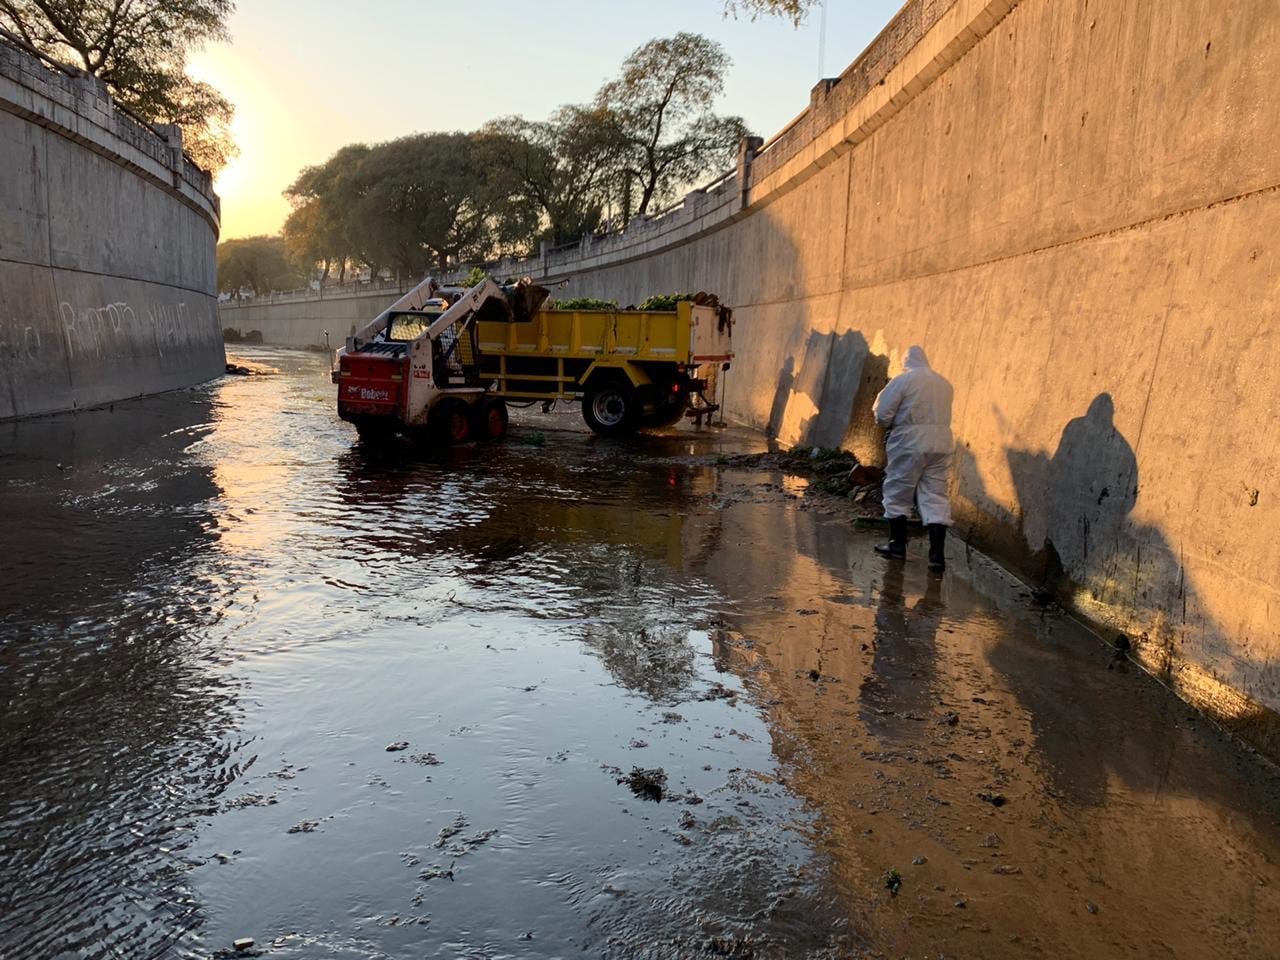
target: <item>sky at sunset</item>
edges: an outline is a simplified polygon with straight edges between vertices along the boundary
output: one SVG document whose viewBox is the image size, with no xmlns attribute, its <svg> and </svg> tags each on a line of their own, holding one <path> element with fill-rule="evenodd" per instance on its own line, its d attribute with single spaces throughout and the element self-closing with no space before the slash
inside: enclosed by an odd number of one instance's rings
<svg viewBox="0 0 1280 960">
<path fill-rule="evenodd" d="M 742 115 L 755 132 L 768 138 L 807 105 L 809 91 L 819 76 L 819 17 L 816 9 L 799 30 L 780 20 L 725 20 L 720 0 L 543 0 L 539 3 L 478 0 L 463 5 L 436 0 L 374 0 L 358 5 L 332 0 L 241 0 L 230 23 L 232 42 L 209 47 L 192 57 L 190 73 L 219 87 L 238 108 L 232 130 L 241 154 L 218 177 L 224 239 L 278 232 L 290 207 L 281 194 L 302 167 L 322 161 L 347 142 L 379 142 L 414 132 L 475 129 L 493 117 L 514 113 L 540 119 L 560 104 L 587 101 L 632 49 L 650 39 L 683 30 L 702 33 L 722 42 L 734 61 L 719 111 Z M 838 75 L 891 19 L 902 0 L 828 0 L 825 74 Z"/>
</svg>

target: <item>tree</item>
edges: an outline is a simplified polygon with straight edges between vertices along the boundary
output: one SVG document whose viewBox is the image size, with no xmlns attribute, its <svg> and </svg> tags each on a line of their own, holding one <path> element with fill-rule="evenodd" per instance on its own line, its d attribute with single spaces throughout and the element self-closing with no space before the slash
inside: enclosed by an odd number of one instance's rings
<svg viewBox="0 0 1280 960">
<path fill-rule="evenodd" d="M 224 292 L 234 292 L 244 288 L 252 289 L 258 296 L 274 290 L 295 289 L 307 283 L 308 271 L 289 255 L 284 239 L 280 237 L 258 236 L 248 238 L 228 240 L 217 245 L 218 289 Z"/>
<path fill-rule="evenodd" d="M 284 228 L 290 247 L 315 262 L 328 261 L 343 264 L 349 259 L 364 263 L 375 273 L 384 265 L 408 275 L 417 275 L 432 265 L 443 269 L 452 261 L 491 254 L 501 233 L 495 220 L 503 199 L 479 163 L 474 137 L 460 133 L 417 134 L 373 146 L 354 144 L 342 148 L 323 164 L 304 169 L 285 193 L 295 207 Z"/>
<path fill-rule="evenodd" d="M 724 8 L 726 16 L 736 17 L 740 10 L 750 16 L 753 21 L 764 15 L 772 15 L 790 19 L 795 26 L 799 26 L 803 21 L 809 9 L 817 4 L 821 0 L 724 0 Z"/>
<path fill-rule="evenodd" d="M 367 237 L 370 250 L 381 261 L 411 275 L 421 273 L 433 264 L 443 270 L 452 261 L 488 255 L 492 245 L 492 209 L 496 200 L 478 164 L 474 140 L 463 133 L 434 133 L 409 136 L 375 146 L 361 162 L 358 177 L 364 188 L 356 209 L 359 231 Z"/>
<path fill-rule="evenodd" d="M 598 228 L 608 193 L 610 175 L 616 170 L 621 151 L 611 117 L 596 107 L 563 106 L 546 121 L 530 121 L 514 116 L 492 121 L 477 135 L 480 161 L 489 172 L 495 190 L 507 200 L 506 207 L 498 212 L 499 230 L 514 236 L 531 228 L 555 244 L 566 243 Z"/>
<path fill-rule="evenodd" d="M 183 131 L 185 148 L 197 163 L 215 172 L 236 153 L 227 128 L 234 108 L 215 88 L 186 76 L 186 55 L 209 41 L 227 38 L 226 21 L 234 9 L 233 0 L 0 0 L 0 24 L 52 58 L 70 62 L 104 81 L 119 104 L 151 123 L 177 123 Z"/>
<path fill-rule="evenodd" d="M 632 52 L 624 61 L 619 77 L 603 86 L 596 97 L 596 107 L 611 119 L 614 138 L 623 154 L 619 170 L 639 191 L 638 215 L 646 213 L 655 201 L 667 200 L 679 188 L 690 185 L 699 178 L 730 165 L 746 128 L 741 118 L 718 116 L 711 110 L 715 100 L 724 90 L 724 76 L 732 62 L 719 44 L 701 35 L 682 32 L 670 38 L 652 40 Z"/>
<path fill-rule="evenodd" d="M 360 211 L 368 186 L 362 174 L 362 163 L 372 150 L 364 144 L 350 144 L 341 148 L 323 164 L 305 168 L 284 193 L 295 208 L 284 225 L 285 240 L 296 255 L 313 263 L 323 263 L 326 278 L 333 262 L 339 266 L 340 280 L 344 280 L 348 261 L 364 262 L 375 274 L 379 265 L 373 252 L 375 240 L 361 219 Z"/>
</svg>

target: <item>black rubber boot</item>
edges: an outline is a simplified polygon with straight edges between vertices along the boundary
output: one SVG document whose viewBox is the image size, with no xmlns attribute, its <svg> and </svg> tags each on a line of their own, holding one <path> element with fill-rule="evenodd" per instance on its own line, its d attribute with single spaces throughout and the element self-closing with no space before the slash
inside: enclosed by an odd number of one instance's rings
<svg viewBox="0 0 1280 960">
<path fill-rule="evenodd" d="M 928 528 L 930 541 L 928 565 L 930 570 L 939 572 L 945 570 L 945 543 L 947 531 L 947 526 L 943 524 L 929 524 Z"/>
<path fill-rule="evenodd" d="M 874 548 L 877 553 L 890 559 L 905 560 L 906 556 L 907 532 L 907 518 L 903 516 L 889 518 L 889 541 L 884 544 L 877 544 Z"/>
</svg>

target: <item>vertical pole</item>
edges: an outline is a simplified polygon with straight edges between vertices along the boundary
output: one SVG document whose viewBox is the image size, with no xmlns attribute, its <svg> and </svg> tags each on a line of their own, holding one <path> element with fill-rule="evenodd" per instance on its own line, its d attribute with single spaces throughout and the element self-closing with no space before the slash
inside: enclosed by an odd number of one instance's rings
<svg viewBox="0 0 1280 960">
<path fill-rule="evenodd" d="M 819 6 L 820 12 L 819 46 L 818 59 L 818 79 L 821 80 L 825 78 L 825 50 L 827 26 L 827 7 L 826 0 L 820 0 Z"/>
</svg>

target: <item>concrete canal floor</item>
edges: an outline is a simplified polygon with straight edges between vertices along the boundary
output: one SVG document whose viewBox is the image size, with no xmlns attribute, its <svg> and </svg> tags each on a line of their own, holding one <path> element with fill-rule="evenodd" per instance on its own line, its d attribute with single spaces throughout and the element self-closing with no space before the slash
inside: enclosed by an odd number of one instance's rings
<svg viewBox="0 0 1280 960">
<path fill-rule="evenodd" d="M 507 443 L 430 455 L 366 452 L 335 417 L 324 357 L 264 349 L 243 354 L 282 371 L 81 414 L 0 426 L 0 953 L 6 957 L 228 957 L 237 937 L 268 958 L 571 957 L 1272 958 L 1280 956 L 1280 779 L 1061 613 L 1038 608 L 1016 581 L 953 541 L 947 575 L 931 579 L 919 559 L 894 569 L 870 555 L 875 533 L 852 522 L 845 500 L 804 495 L 804 480 L 718 463 L 761 442 L 735 430 L 599 442 L 572 417 L 528 417 Z"/>
</svg>

